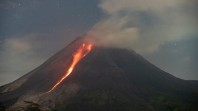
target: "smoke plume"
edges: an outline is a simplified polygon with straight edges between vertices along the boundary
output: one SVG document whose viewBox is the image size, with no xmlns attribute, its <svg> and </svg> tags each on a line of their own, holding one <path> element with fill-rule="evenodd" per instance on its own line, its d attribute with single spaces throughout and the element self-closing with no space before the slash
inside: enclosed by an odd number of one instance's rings
<svg viewBox="0 0 198 111">
<path fill-rule="evenodd" d="M 105 14 L 104 20 L 103 19 L 93 26 L 92 30 L 88 32 L 88 35 L 97 39 L 97 43 L 100 45 L 115 47 L 126 48 L 133 49 L 139 53 L 147 54 L 152 53 L 158 50 L 161 46 L 167 42 L 171 42 L 178 41 L 190 38 L 190 37 L 194 37 L 193 35 L 197 34 L 196 28 L 198 30 L 196 19 L 197 21 L 197 15 L 194 14 L 196 7 L 196 1 L 192 0 L 101 0 L 99 6 Z"/>
</svg>

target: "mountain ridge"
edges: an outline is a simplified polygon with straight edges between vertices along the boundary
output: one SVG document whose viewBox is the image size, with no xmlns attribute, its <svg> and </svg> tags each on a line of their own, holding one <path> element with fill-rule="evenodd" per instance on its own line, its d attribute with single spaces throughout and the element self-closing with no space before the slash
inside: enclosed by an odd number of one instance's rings
<svg viewBox="0 0 198 111">
<path fill-rule="evenodd" d="M 197 110 L 198 96 L 197 81 L 193 81 L 195 82 L 179 79 L 163 71 L 155 66 L 133 51 L 125 49 L 101 47 L 99 46 L 94 46 L 93 50 L 78 63 L 71 75 L 70 75 L 55 90 L 50 93 L 46 93 L 63 75 L 71 62 L 72 55 L 75 51 L 82 43 L 88 40 L 83 38 L 78 38 L 62 50 L 56 54 L 40 66 L 34 70 L 11 84 L 17 84 L 18 81 L 25 79 L 21 85 L 15 89 L 2 93 L 3 89 L 9 87 L 9 85 L 0 88 L 0 102 L 4 104 L 7 107 L 11 107 L 10 111 L 17 107 L 22 106 L 24 101 L 33 101 L 49 108 L 55 108 L 59 110 L 78 111 L 86 110 L 105 111 L 118 110 L 126 111 L 130 110 L 139 111 L 143 110 L 148 111 L 156 110 L 157 111 L 166 111 L 170 107 L 175 110 L 180 108 L 181 111 L 190 110 L 194 111 Z"/>
</svg>

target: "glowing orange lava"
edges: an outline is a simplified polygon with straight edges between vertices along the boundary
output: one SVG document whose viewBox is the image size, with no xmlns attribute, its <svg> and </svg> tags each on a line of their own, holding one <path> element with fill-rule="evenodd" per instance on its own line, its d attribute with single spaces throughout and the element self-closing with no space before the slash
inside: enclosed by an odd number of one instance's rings
<svg viewBox="0 0 198 111">
<path fill-rule="evenodd" d="M 72 62 L 68 69 L 62 78 L 47 92 L 49 92 L 53 91 L 59 84 L 63 82 L 63 80 L 65 80 L 71 73 L 74 69 L 77 63 L 91 51 L 93 46 L 91 43 L 83 43 L 78 50 L 74 53 Z"/>
</svg>

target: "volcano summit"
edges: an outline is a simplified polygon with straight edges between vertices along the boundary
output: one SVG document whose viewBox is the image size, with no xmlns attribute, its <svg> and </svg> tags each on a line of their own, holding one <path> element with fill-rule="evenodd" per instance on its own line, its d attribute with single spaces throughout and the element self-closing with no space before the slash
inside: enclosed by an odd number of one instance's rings
<svg viewBox="0 0 198 111">
<path fill-rule="evenodd" d="M 27 106 L 25 102 L 29 101 L 38 104 L 43 109 L 48 110 L 55 109 L 58 111 L 198 111 L 198 81 L 188 81 L 177 78 L 161 70 L 133 51 L 125 49 L 101 47 L 99 46 L 95 46 L 89 41 L 82 37 L 83 38 L 78 38 L 39 67 L 15 81 L 9 84 L 0 87 L 0 103 L 9 111 L 15 111 L 21 108 L 21 107 L 26 108 Z"/>
</svg>

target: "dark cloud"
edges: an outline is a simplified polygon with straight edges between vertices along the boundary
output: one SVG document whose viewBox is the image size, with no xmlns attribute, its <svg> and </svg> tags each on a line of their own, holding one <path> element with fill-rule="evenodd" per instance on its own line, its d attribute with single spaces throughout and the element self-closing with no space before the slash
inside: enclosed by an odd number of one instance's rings
<svg viewBox="0 0 198 111">
<path fill-rule="evenodd" d="M 76 28 L 80 28 L 80 26 L 89 27 L 90 27 L 90 24 L 94 24 L 97 20 L 98 19 L 100 14 L 99 9 L 95 8 L 97 4 L 96 0 L 90 1 L 88 4 L 82 0 L 76 1 L 77 0 L 72 1 L 72 0 L 67 1 L 59 0 L 56 1 L 52 0 L 46 0 L 42 1 L 38 0 L 17 0 L 11 2 L 18 5 L 16 6 L 18 7 L 7 10 L 1 10 L 1 17 L 0 36 L 7 36 L 19 34 L 18 35 L 29 33 L 47 33 L 54 32 L 66 29 L 76 30 Z"/>
</svg>

